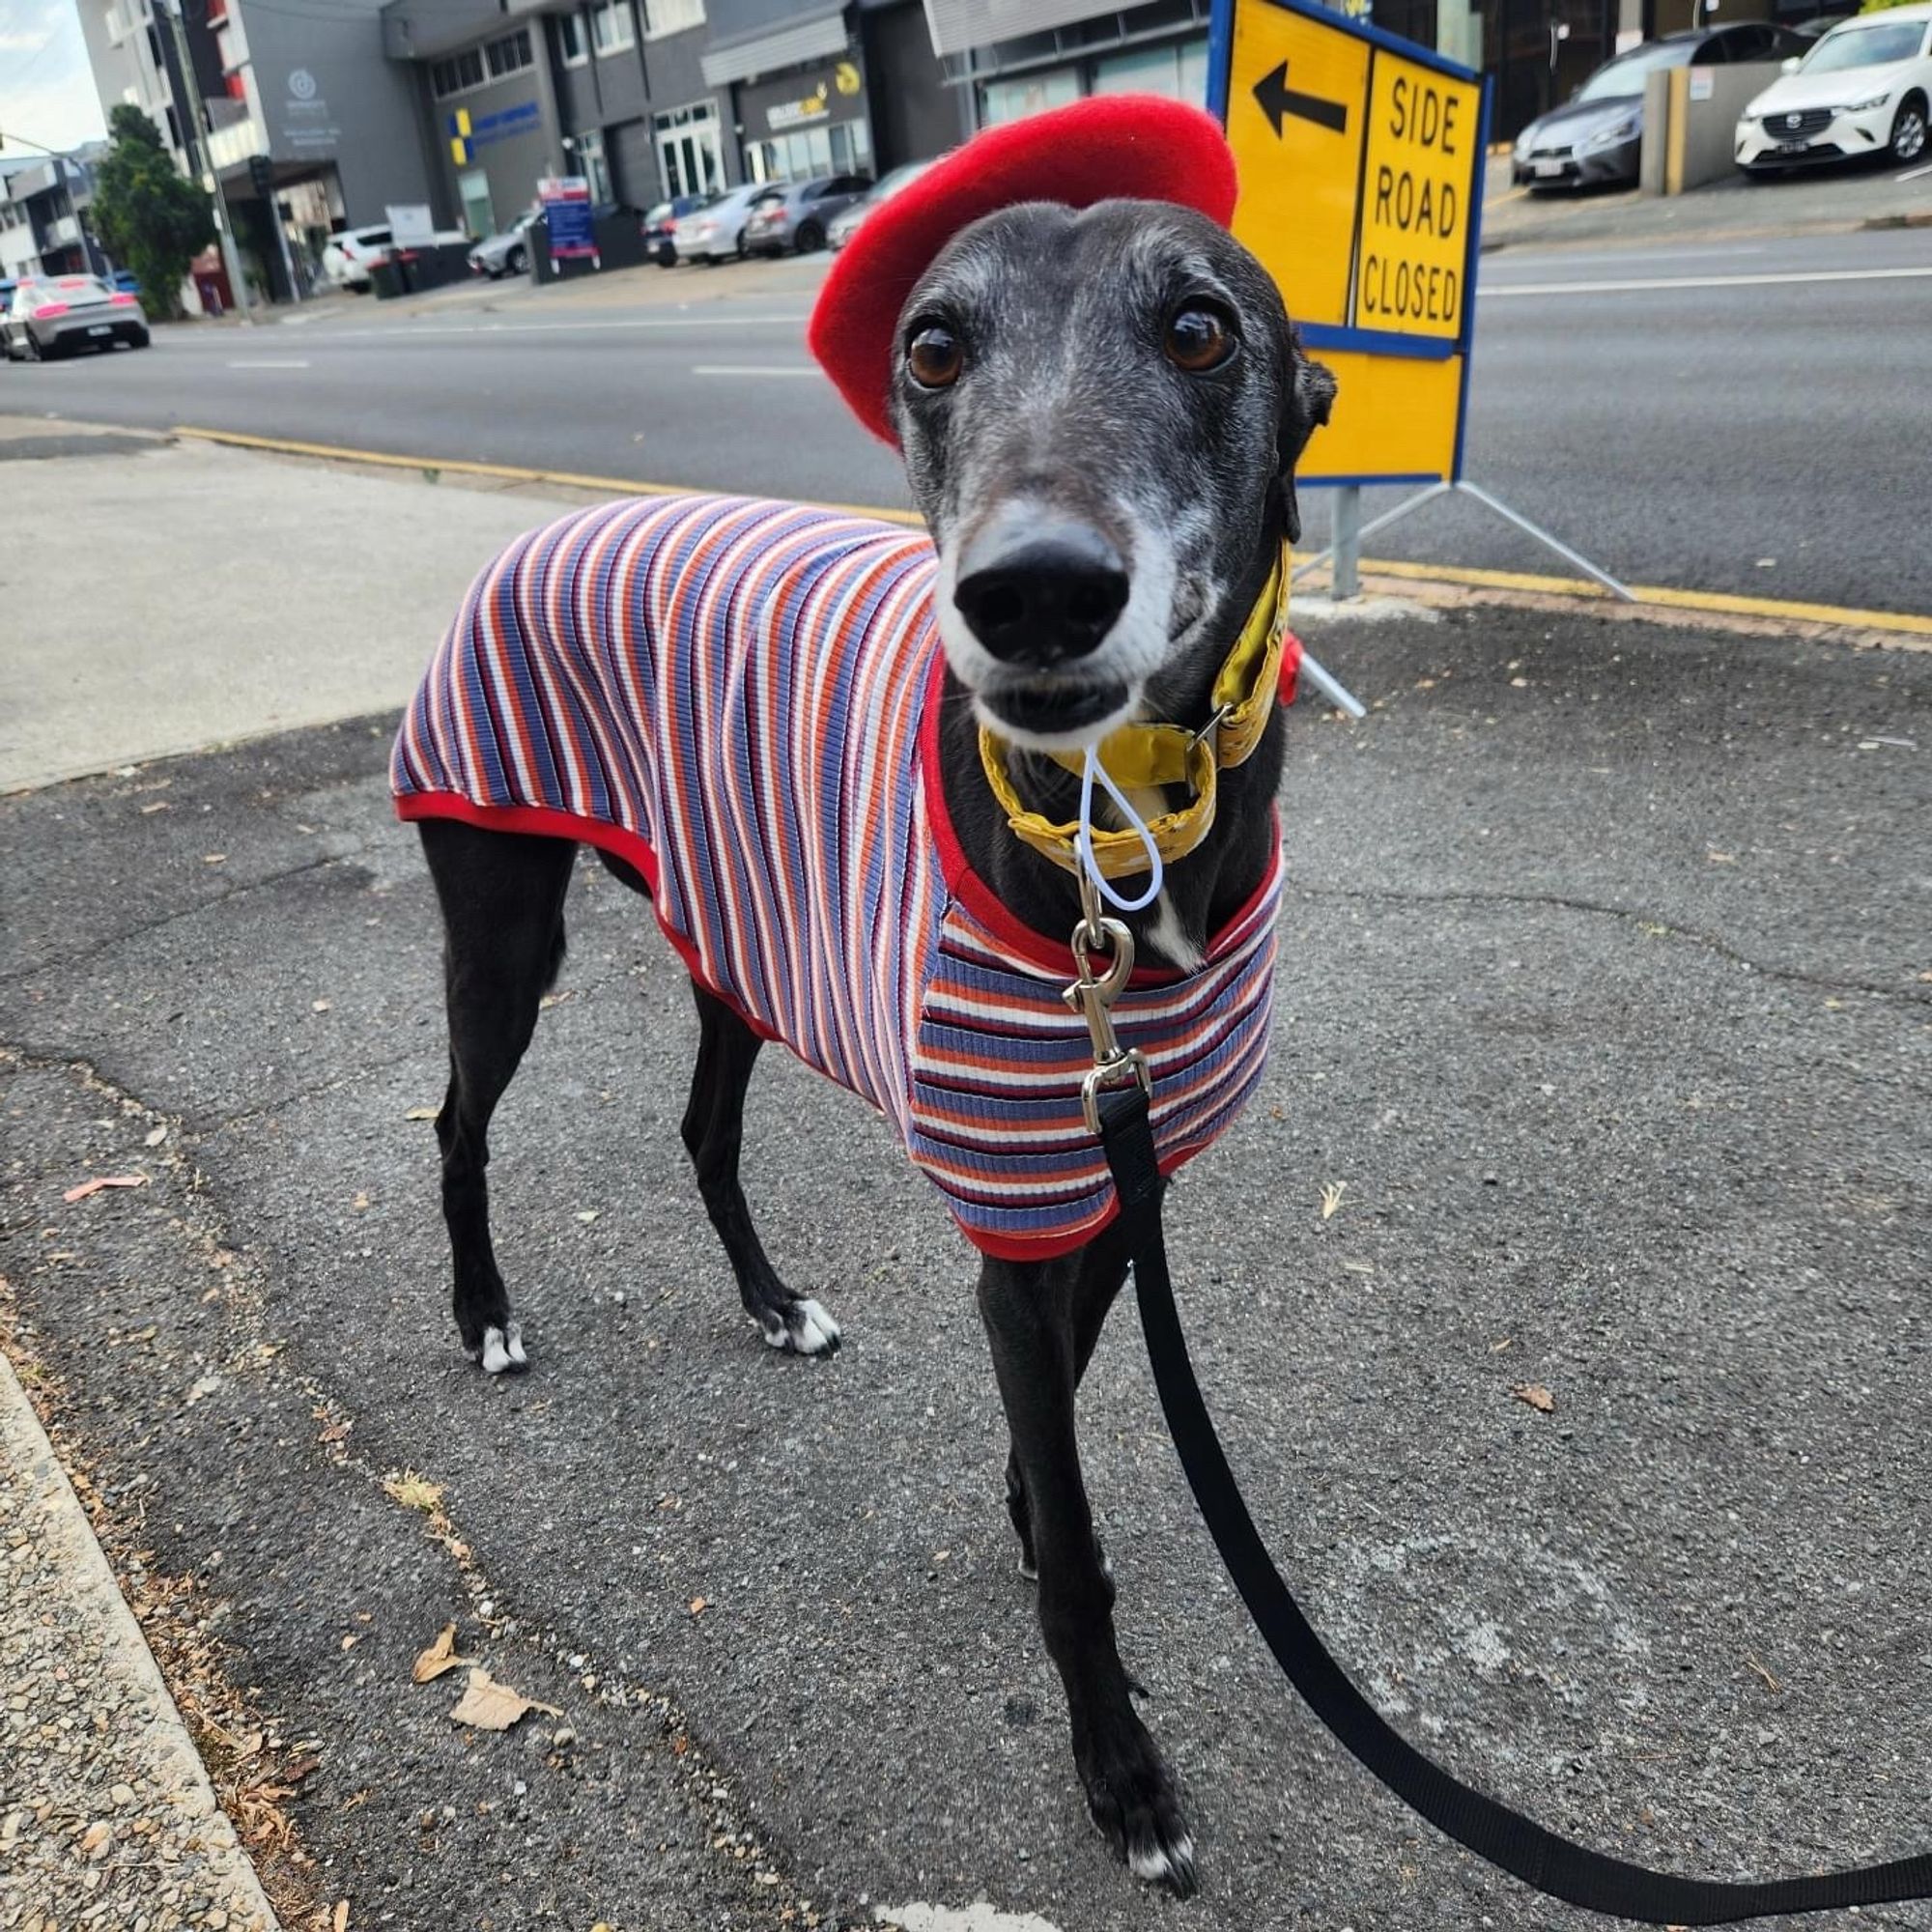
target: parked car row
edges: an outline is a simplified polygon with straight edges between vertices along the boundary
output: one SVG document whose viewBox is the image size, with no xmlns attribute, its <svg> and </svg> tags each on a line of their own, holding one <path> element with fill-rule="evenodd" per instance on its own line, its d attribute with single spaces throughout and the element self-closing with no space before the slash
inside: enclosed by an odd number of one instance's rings
<svg viewBox="0 0 1932 1932">
<path fill-rule="evenodd" d="M 1928 102 L 1932 102 L 1932 4 L 1914 4 L 1872 14 L 1822 16 L 1794 28 L 1758 21 L 1675 34 L 1633 47 L 1595 70 L 1565 102 L 1526 126 L 1515 142 L 1511 166 L 1514 184 L 1535 189 L 1634 185 L 1639 175 L 1646 78 L 1665 69 L 1780 62 L 1783 75 L 1750 101 L 1736 125 L 1735 159 L 1751 174 L 1775 174 L 1792 166 L 1878 155 L 1904 164 L 1922 157 L 1928 146 Z"/>
<path fill-rule="evenodd" d="M 1786 60 L 1782 76 L 1750 101 L 1737 123 L 1735 157 L 1741 167 L 1759 176 L 1779 173 L 1790 167 L 1878 155 L 1904 165 L 1924 158 L 1928 143 L 1928 103 L 1932 103 L 1932 5 L 1911 5 L 1848 19 L 1829 29 L 1803 59 Z"/>
<path fill-rule="evenodd" d="M 8 360 L 41 361 L 89 349 L 110 349 L 120 343 L 138 350 L 150 346 L 150 328 L 136 294 L 89 275 L 22 278 L 14 286 L 0 322 L 0 344 Z"/>
<path fill-rule="evenodd" d="M 321 265 L 326 277 L 335 286 L 362 294 L 371 291 L 373 271 L 387 261 L 395 246 L 390 226 L 380 224 L 341 230 L 331 235 L 322 250 Z M 466 229 L 436 230 L 428 245 L 438 246 L 467 243 L 472 239 Z"/>
<path fill-rule="evenodd" d="M 646 242 L 653 258 L 666 268 L 680 262 L 713 263 L 752 255 L 804 254 L 842 246 L 867 213 L 931 164 L 923 161 L 902 166 L 876 183 L 862 173 L 834 174 L 798 182 L 753 184 L 712 194 L 661 204 L 646 215 Z"/>
</svg>

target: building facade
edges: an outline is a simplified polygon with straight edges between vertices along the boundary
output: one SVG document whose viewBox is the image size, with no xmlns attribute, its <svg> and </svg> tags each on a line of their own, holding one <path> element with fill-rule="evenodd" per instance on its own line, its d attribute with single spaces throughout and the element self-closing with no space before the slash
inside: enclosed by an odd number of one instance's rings
<svg viewBox="0 0 1932 1932">
<path fill-rule="evenodd" d="M 0 280 L 15 281 L 26 277 L 104 272 L 107 261 L 86 220 L 92 198 L 91 169 L 104 151 L 104 144 L 91 144 L 70 155 L 39 156 L 0 163 Z"/>
</svg>

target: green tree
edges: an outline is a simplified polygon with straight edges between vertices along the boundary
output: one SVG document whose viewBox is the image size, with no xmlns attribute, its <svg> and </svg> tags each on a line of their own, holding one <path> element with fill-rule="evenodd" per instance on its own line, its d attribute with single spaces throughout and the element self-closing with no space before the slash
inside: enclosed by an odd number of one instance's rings
<svg viewBox="0 0 1932 1932">
<path fill-rule="evenodd" d="M 138 277 L 144 301 L 152 311 L 168 317 L 180 313 L 179 291 L 193 259 L 216 238 L 211 196 L 199 185 L 182 177 L 152 120 L 136 105 L 116 104 L 110 117 L 111 151 L 96 172 L 94 218 L 103 242 Z"/>
</svg>

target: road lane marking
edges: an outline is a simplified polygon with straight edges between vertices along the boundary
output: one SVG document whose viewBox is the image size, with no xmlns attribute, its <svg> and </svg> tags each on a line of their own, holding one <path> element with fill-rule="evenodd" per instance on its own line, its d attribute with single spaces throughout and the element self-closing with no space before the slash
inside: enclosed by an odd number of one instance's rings
<svg viewBox="0 0 1932 1932">
<path fill-rule="evenodd" d="M 232 369 L 306 369 L 312 366 L 308 358 L 252 358 L 248 359 L 230 359 L 226 365 Z"/>
<path fill-rule="evenodd" d="M 328 340 L 366 339 L 395 342 L 432 336 L 517 333 L 582 332 L 638 329 L 717 328 L 722 323 L 734 327 L 790 327 L 807 321 L 807 311 L 749 316 L 716 314 L 668 317 L 638 317 L 582 321 L 555 320 L 526 323 L 483 322 L 479 323 L 414 326 L 405 317 L 389 327 L 352 327 L 329 330 Z"/>
<path fill-rule="evenodd" d="M 1821 270 L 1794 273 L 1762 272 L 1728 275 L 1637 278 L 1587 282 L 1520 284 L 1492 283 L 1480 289 L 1479 299 L 1589 294 L 1801 285 L 1882 280 L 1932 278 L 1932 265 L 1913 267 Z"/>
<path fill-rule="evenodd" d="M 1928 175 L 1932 175 L 1932 161 L 1893 177 L 1895 183 L 1904 183 L 1913 181 Z"/>
<path fill-rule="evenodd" d="M 207 427 L 180 425 L 171 432 L 176 437 L 271 452 L 421 471 L 429 470 L 641 496 L 711 495 L 697 487 L 424 455 L 408 455 L 269 437 Z M 1861 609 L 1659 586 L 1634 585 L 1636 603 L 1655 607 L 1830 624 L 1855 629 L 1877 630 L 1932 640 L 1932 614 Z M 1610 593 L 1587 580 L 1446 565 L 1363 558 L 1362 571 L 1391 577 L 1604 599 Z M 917 528 L 924 523 L 916 511 L 842 502 L 819 502 L 816 507 Z"/>
<path fill-rule="evenodd" d="M 815 365 L 700 364 L 693 366 L 691 374 L 701 377 L 799 378 L 818 377 L 821 373 Z"/>
</svg>

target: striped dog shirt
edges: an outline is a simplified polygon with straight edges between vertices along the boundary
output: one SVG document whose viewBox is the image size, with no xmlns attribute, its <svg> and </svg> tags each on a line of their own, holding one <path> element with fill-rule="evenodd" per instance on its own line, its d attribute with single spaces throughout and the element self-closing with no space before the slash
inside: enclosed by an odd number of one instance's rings
<svg viewBox="0 0 1932 1932">
<path fill-rule="evenodd" d="M 966 866 L 944 806 L 937 735 L 944 665 L 933 609 L 934 552 L 923 533 L 809 507 L 723 497 L 676 497 L 620 502 L 574 514 L 514 543 L 476 582 L 406 715 L 390 771 L 398 812 L 584 840 L 629 862 L 649 884 L 660 924 L 695 977 L 773 1039 L 882 1111 L 979 1248 L 1012 1259 L 1038 1259 L 1076 1249 L 1105 1224 L 1117 1205 L 1102 1155 L 1081 1116 L 1080 1082 L 1092 1060 L 1086 1026 L 1062 1001 L 1072 968 L 1065 943 L 1023 927 Z M 1190 973 L 1137 971 L 1113 1012 L 1120 1037 L 1151 1058 L 1155 1143 L 1168 1171 L 1213 1140 L 1258 1083 L 1266 1050 L 1280 867 L 1279 840 L 1264 882 Z"/>
</svg>

